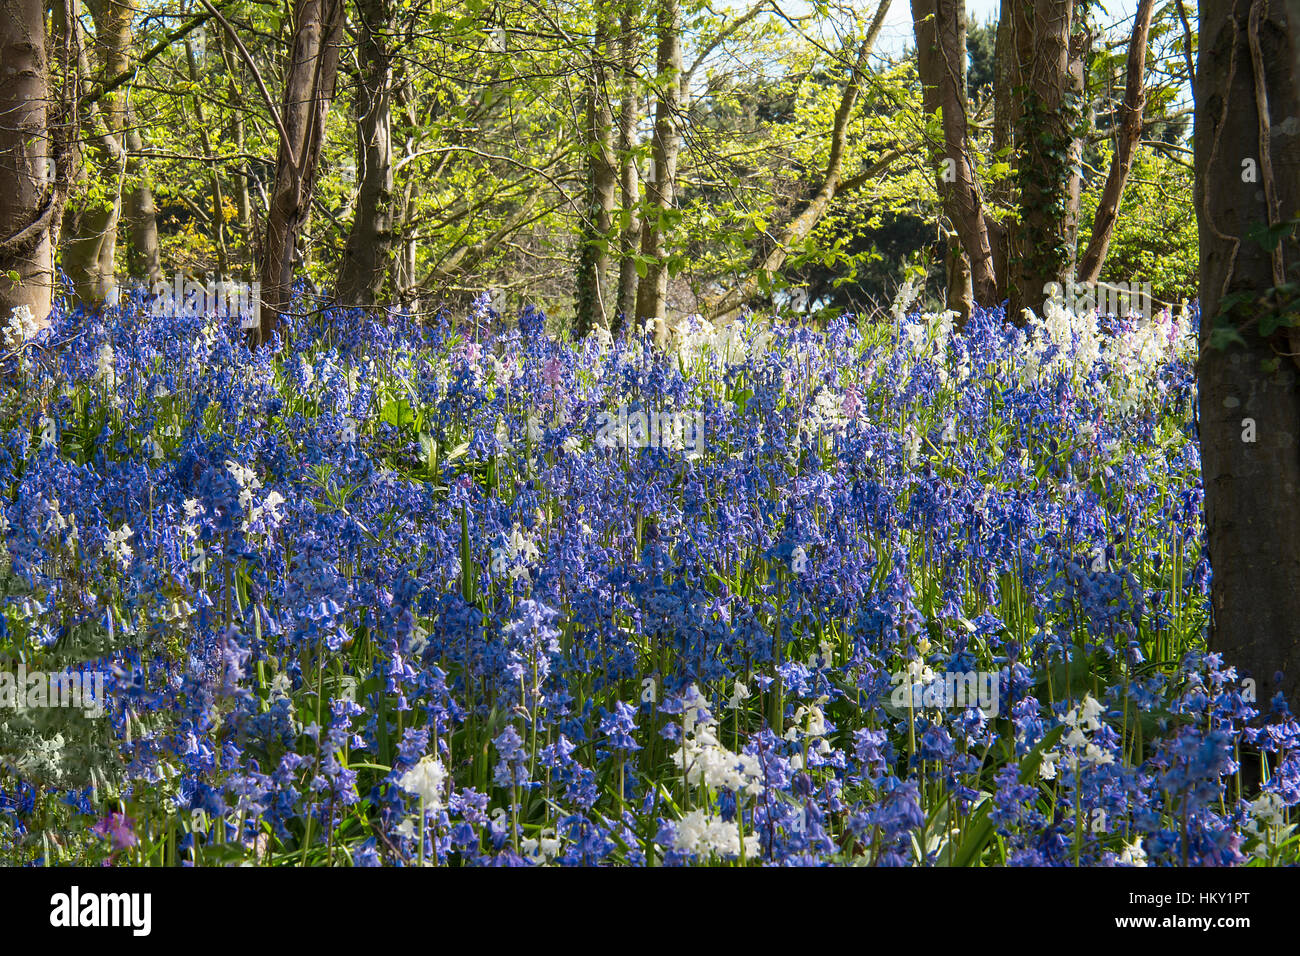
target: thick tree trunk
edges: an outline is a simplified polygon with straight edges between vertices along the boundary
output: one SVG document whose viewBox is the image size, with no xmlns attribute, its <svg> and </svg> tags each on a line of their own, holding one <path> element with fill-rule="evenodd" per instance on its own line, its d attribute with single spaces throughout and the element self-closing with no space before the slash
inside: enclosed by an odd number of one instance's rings
<svg viewBox="0 0 1300 956">
<path fill-rule="evenodd" d="M 1078 175 L 1073 163 L 1080 104 L 1068 95 L 1078 80 L 1072 74 L 1071 40 L 1074 34 L 1075 0 L 1027 0 L 1014 4 L 1014 45 L 1022 97 L 1015 111 L 1014 137 L 1020 152 L 1016 177 L 1019 192 L 1020 218 L 1014 233 L 1009 289 L 1011 322 L 1022 322 L 1025 307 L 1041 313 L 1051 282 L 1061 287 L 1073 280 L 1074 247 L 1071 238 L 1071 210 L 1075 203 L 1073 177 Z"/>
<path fill-rule="evenodd" d="M 0 322 L 7 322 L 12 309 L 25 306 L 39 325 L 46 324 L 53 300 L 53 256 L 51 229 L 59 214 L 55 184 L 47 179 L 50 146 L 47 122 L 50 91 L 47 70 L 45 6 L 42 0 L 19 0 L 0 5 Z"/>
<path fill-rule="evenodd" d="M 617 334 L 624 319 L 635 315 L 638 276 L 635 259 L 640 247 L 642 226 L 639 212 L 640 192 L 639 172 L 637 162 L 637 130 L 641 117 L 637 71 L 640 56 L 639 37 L 632 0 L 626 0 L 621 4 L 619 35 L 621 96 L 618 145 L 620 170 L 620 249 L 619 282 L 616 309 L 610 329 Z"/>
<path fill-rule="evenodd" d="M 1293 229 L 1273 253 L 1247 234 L 1253 227 L 1287 220 L 1300 206 L 1300 1 L 1201 0 L 1195 132 L 1196 199 L 1201 251 L 1201 345 L 1199 369 L 1199 423 L 1209 557 L 1213 569 L 1211 646 L 1253 681 L 1263 710 L 1277 691 L 1285 694 L 1294 710 L 1300 703 L 1300 391 L 1295 329 L 1262 334 L 1258 323 L 1277 319 L 1277 301 L 1260 298 L 1289 279 L 1286 271 L 1300 261 L 1300 247 Z M 1217 348 L 1209 342 L 1214 328 L 1227 322 L 1238 329 L 1244 343 Z M 1247 159 L 1257 176 L 1246 175 Z"/>
<path fill-rule="evenodd" d="M 680 0 L 658 0 L 657 15 L 658 50 L 656 87 L 657 95 L 656 118 L 652 152 L 654 167 L 654 179 L 647 184 L 647 209 L 643 232 L 642 254 L 649 260 L 638 287 L 636 316 L 639 321 L 658 319 L 656 338 L 661 345 L 667 342 L 666 302 L 669 273 L 667 259 L 666 233 L 676 200 L 677 165 L 679 149 L 678 117 L 681 98 L 680 76 L 682 71 L 681 18 Z"/>
<path fill-rule="evenodd" d="M 344 13 L 343 0 L 296 0 L 293 44 L 287 68 L 281 118 L 283 126 L 266 228 L 261 273 L 262 310 L 259 342 L 267 342 L 278 329 L 291 300 L 294 268 L 299 237 L 309 214 L 326 118 L 334 96 Z"/>
<path fill-rule="evenodd" d="M 973 301 L 983 306 L 994 306 L 998 300 L 997 280 L 993 265 L 993 251 L 985 218 L 983 198 L 969 150 L 966 75 L 966 16 L 964 0 L 911 0 L 918 55 L 918 71 L 922 82 L 923 108 L 927 114 L 940 112 L 944 143 L 941 151 L 936 144 L 930 148 L 937 188 L 953 232 L 958 236 L 969 270 L 969 293 L 960 277 L 967 270 L 950 263 L 949 306 L 968 319 Z"/>
<path fill-rule="evenodd" d="M 393 233 L 393 191 L 391 115 L 393 11 L 390 0 L 358 0 L 360 76 L 357 97 L 358 127 L 357 160 L 359 167 L 359 193 L 353 224 L 345 248 L 336 295 L 341 304 L 371 306 L 381 299 L 389 264 Z"/>
<path fill-rule="evenodd" d="M 615 305 L 615 293 L 609 283 L 610 245 L 614 238 L 614 219 L 620 180 L 615 153 L 615 133 L 607 66 L 610 43 L 609 24 L 602 9 L 598 14 L 586 85 L 587 187 L 587 220 L 583 227 L 579 260 L 574 332 L 579 338 L 596 326 L 608 327 L 611 312 Z"/>
<path fill-rule="evenodd" d="M 1140 140 L 1146 96 L 1144 75 L 1150 26 L 1155 0 L 1139 0 L 1127 56 L 1125 97 L 1120 109 L 1120 120 L 1113 157 L 1096 211 L 1088 246 L 1081 259 L 1078 270 L 1078 281 L 1091 284 L 1097 280 L 1103 267 L 1137 146 Z"/>
</svg>

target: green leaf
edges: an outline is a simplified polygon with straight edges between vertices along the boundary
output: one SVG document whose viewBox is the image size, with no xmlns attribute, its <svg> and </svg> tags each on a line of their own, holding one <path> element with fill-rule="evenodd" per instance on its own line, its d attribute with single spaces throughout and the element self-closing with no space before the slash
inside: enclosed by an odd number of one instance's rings
<svg viewBox="0 0 1300 956">
<path fill-rule="evenodd" d="M 1211 348 L 1225 350 L 1230 344 L 1239 344 L 1243 346 L 1247 344 L 1236 328 L 1226 327 L 1218 327 L 1211 330 L 1208 343 Z"/>
<path fill-rule="evenodd" d="M 392 399 L 385 404 L 380 413 L 381 420 L 397 428 L 403 428 L 413 423 L 416 419 L 409 403 L 405 398 Z"/>
<path fill-rule="evenodd" d="M 989 817 L 992 804 L 991 799 L 985 799 L 974 812 L 966 826 L 965 837 L 953 857 L 951 865 L 958 867 L 969 866 L 979 857 L 993 836 L 994 826 Z M 1021 784 L 1027 784 L 1036 779 L 1044 755 L 1063 735 L 1066 726 L 1060 725 L 1047 733 L 1019 763 L 1018 779 Z"/>
</svg>

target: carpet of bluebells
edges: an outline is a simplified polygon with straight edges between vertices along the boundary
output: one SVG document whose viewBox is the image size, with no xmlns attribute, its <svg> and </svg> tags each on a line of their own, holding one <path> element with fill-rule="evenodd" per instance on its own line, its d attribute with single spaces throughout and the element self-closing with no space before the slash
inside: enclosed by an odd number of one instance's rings
<svg viewBox="0 0 1300 956">
<path fill-rule="evenodd" d="M 29 338 L 16 317 L 7 329 L 0 411 L 0 660 L 7 669 L 106 673 L 102 717 L 61 710 L 0 709 L 0 860 L 6 863 L 161 865 L 1260 865 L 1300 859 L 1292 823 L 1300 797 L 1300 724 L 1204 648 L 1209 572 L 1202 545 L 1199 460 L 1193 428 L 1196 315 L 1077 317 L 1052 308 L 1020 329 L 980 310 L 960 332 L 949 315 L 843 316 L 822 329 L 754 316 L 722 329 L 690 319 L 663 352 L 644 331 L 565 342 L 537 310 L 498 317 L 482 298 L 469 315 L 375 321 L 349 311 L 303 314 L 274 347 L 250 351 L 234 320 L 198 314 L 155 316 L 141 299 L 103 313 L 57 312 L 53 326 Z M 599 425 L 621 409 L 695 416 L 705 427 L 699 443 L 610 441 Z M 993 701 L 959 701 L 944 690 L 948 674 L 992 674 Z"/>
</svg>

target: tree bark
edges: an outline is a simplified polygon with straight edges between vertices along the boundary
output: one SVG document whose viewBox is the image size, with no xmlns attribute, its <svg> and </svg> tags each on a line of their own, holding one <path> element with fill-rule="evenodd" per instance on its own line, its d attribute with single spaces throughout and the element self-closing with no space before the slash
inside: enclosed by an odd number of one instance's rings
<svg viewBox="0 0 1300 956">
<path fill-rule="evenodd" d="M 1074 248 L 1069 236 L 1075 168 L 1073 162 L 1080 104 L 1069 95 L 1077 80 L 1072 75 L 1071 39 L 1074 33 L 1075 0 L 1025 0 L 1014 5 L 1015 53 L 1022 97 L 1015 110 L 1014 137 L 1020 153 L 1015 177 L 1019 188 L 1020 218 L 1014 233 L 1009 286 L 1009 319 L 1020 324 L 1025 308 L 1041 313 L 1050 282 L 1062 287 L 1073 279 Z"/>
<path fill-rule="evenodd" d="M 994 88 L 994 114 L 992 132 L 993 159 L 1008 165 L 1008 173 L 992 183 L 986 195 L 985 226 L 989 234 L 997 285 L 996 300 L 999 304 L 1007 299 L 1011 231 L 997 219 L 991 206 L 1010 207 L 1014 204 L 1014 170 L 1017 164 L 1014 148 L 1013 133 L 1019 97 L 1016 91 L 1021 79 L 1015 54 L 1015 0 L 1002 0 L 995 42 L 996 68 Z"/>
<path fill-rule="evenodd" d="M 61 255 L 62 267 L 72 281 L 76 297 L 87 306 L 102 304 L 114 291 L 118 224 L 122 206 L 121 186 L 127 162 L 124 132 L 127 125 L 125 92 L 116 89 L 85 108 L 84 145 L 77 163 L 82 184 L 102 195 L 77 204 L 70 204 L 65 217 L 65 240 Z M 95 25 L 94 49 L 97 71 L 104 81 L 127 72 L 130 60 L 134 3 L 129 0 L 88 0 L 87 6 Z M 78 54 L 77 68 L 86 76 L 93 67 L 80 42 L 76 21 L 69 25 Z"/>
<path fill-rule="evenodd" d="M 1073 279 L 1077 271 L 1078 236 L 1082 190 L 1082 167 L 1086 132 L 1092 128 L 1094 118 L 1090 101 L 1087 97 L 1086 76 L 1086 63 L 1091 50 L 1092 36 L 1087 23 L 1087 10 L 1090 0 L 1076 0 L 1072 30 L 1069 42 L 1069 62 L 1066 89 L 1067 101 L 1079 104 L 1074 114 L 1079 121 L 1071 132 L 1067 173 L 1067 204 L 1064 229 L 1066 250 L 1068 257 L 1065 273 L 1067 281 Z"/>
<path fill-rule="evenodd" d="M 1253 227 L 1284 222 L 1300 208 L 1300 0 L 1201 0 L 1195 131 L 1196 202 L 1201 252 L 1200 295 L 1199 423 L 1208 550 L 1212 568 L 1210 646 L 1255 684 L 1261 709 L 1266 710 L 1273 695 L 1282 691 L 1294 710 L 1300 703 L 1300 398 L 1295 328 L 1261 334 L 1259 321 L 1277 317 L 1278 305 L 1265 291 L 1281 286 L 1300 257 L 1294 228 L 1272 252 L 1247 233 Z M 1237 328 L 1244 342 L 1217 348 L 1210 340 L 1215 328 L 1225 323 Z M 1246 160 L 1254 161 L 1258 182 L 1243 169 Z"/>
<path fill-rule="evenodd" d="M 620 183 L 620 173 L 615 154 L 615 131 L 607 67 L 610 49 L 610 27 L 607 10 L 602 6 L 597 12 L 597 20 L 586 80 L 587 192 L 587 220 L 583 225 L 579 258 L 574 334 L 580 338 L 596 326 L 608 328 L 616 295 L 609 282 L 610 246 L 614 238 L 614 219 Z"/>
<path fill-rule="evenodd" d="M 279 328 L 291 301 L 294 266 L 299 237 L 309 214 L 326 119 L 334 96 L 344 15 L 343 0 L 296 0 L 293 44 L 286 72 L 284 96 L 280 113 L 283 128 L 278 151 L 275 176 L 265 234 L 261 275 L 262 306 L 258 342 L 266 343 Z"/>
<path fill-rule="evenodd" d="M 995 43 L 994 117 L 992 131 L 993 159 L 1014 164 L 1012 132 L 1014 121 L 1015 88 L 1019 81 L 1015 51 L 1014 18 L 1014 0 L 1001 0 Z M 990 200 L 1007 205 L 1011 200 L 1011 177 L 1006 177 L 993 184 L 989 192 Z"/>
<path fill-rule="evenodd" d="M 642 225 L 639 212 L 640 192 L 639 172 L 637 162 L 637 128 L 641 119 L 637 70 L 640 58 L 639 37 L 632 0 L 626 0 L 621 4 L 619 34 L 621 96 L 618 145 L 620 170 L 620 255 L 618 296 L 611 329 L 616 335 L 620 330 L 624 319 L 635 314 L 638 277 L 635 258 L 640 246 Z"/>
<path fill-rule="evenodd" d="M 130 267 L 134 274 L 143 276 L 151 287 L 162 279 L 162 271 L 157 221 L 157 211 L 148 161 L 142 156 L 144 145 L 134 114 L 128 111 L 125 141 L 127 152 L 127 174 L 130 184 L 125 199 L 125 220 L 130 232 Z"/>
<path fill-rule="evenodd" d="M 1128 50 L 1124 101 L 1120 108 L 1120 126 L 1116 139 L 1115 150 L 1095 215 L 1089 243 L 1079 263 L 1078 282 L 1096 283 L 1104 264 L 1137 146 L 1140 140 L 1146 96 L 1144 76 L 1150 26 L 1155 0 L 1139 0 Z"/>
<path fill-rule="evenodd" d="M 918 71 L 922 82 L 923 108 L 927 115 L 940 112 L 943 135 L 942 151 L 932 145 L 931 160 L 935 169 L 936 184 L 946 215 L 964 253 L 970 278 L 968 295 L 960 278 L 966 270 L 950 262 L 948 308 L 954 308 L 964 320 L 969 317 L 973 301 L 983 306 L 994 306 L 999 298 L 991 241 L 985 217 L 983 198 L 970 153 L 968 135 L 966 67 L 966 16 L 964 0 L 911 0 L 918 55 Z"/>
<path fill-rule="evenodd" d="M 390 0 L 357 0 L 360 19 L 358 46 L 361 69 L 357 96 L 359 189 L 354 221 L 345 247 L 336 295 L 341 304 L 371 306 L 381 298 L 388 269 L 393 236 L 393 185 L 391 123 L 393 10 Z"/>
<path fill-rule="evenodd" d="M 47 324 L 53 293 L 53 249 L 50 231 L 60 212 L 55 184 L 47 179 L 47 162 L 51 154 L 48 127 L 49 86 L 48 81 L 45 10 L 43 0 L 20 0 L 0 6 L 0 323 L 8 320 L 11 310 L 25 305 L 38 325 Z"/>
<path fill-rule="evenodd" d="M 393 292 L 398 302 L 405 308 L 412 304 L 417 281 L 416 272 L 418 244 L 415 234 L 414 216 L 418 182 L 417 177 L 406 174 L 399 189 L 395 183 L 394 236 L 393 242 L 395 249 L 392 277 Z M 399 69 L 394 81 L 393 98 L 404 127 L 409 131 L 417 126 L 416 98 L 411 79 Z M 408 133 L 401 143 L 399 163 L 410 161 L 419 148 L 416 138 Z"/>
<path fill-rule="evenodd" d="M 643 226 L 642 254 L 649 260 L 638 287 L 636 315 L 639 322 L 657 318 L 656 339 L 661 346 L 667 342 L 666 302 L 669 274 L 667 260 L 666 233 L 676 200 L 677 165 L 679 150 L 678 117 L 681 99 L 680 75 L 682 71 L 681 18 L 680 0 L 658 0 L 657 13 L 658 50 L 656 91 L 657 95 L 656 118 L 652 152 L 655 176 L 647 185 L 646 221 Z"/>
</svg>

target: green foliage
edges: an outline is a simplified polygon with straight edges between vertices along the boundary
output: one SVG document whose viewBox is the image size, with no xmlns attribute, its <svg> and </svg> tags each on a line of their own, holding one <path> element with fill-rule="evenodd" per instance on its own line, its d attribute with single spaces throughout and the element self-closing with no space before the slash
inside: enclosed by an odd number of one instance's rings
<svg viewBox="0 0 1300 956">
<path fill-rule="evenodd" d="M 483 0 L 393 0 L 393 259 L 389 285 L 401 303 L 462 308 L 484 287 L 502 292 L 507 310 L 527 300 L 565 321 L 583 307 L 578 289 L 593 286 L 582 251 L 602 242 L 615 267 L 629 258 L 642 276 L 650 263 L 639 245 L 589 234 L 591 137 L 585 103 L 594 63 L 603 69 L 603 92 L 617 125 L 624 93 L 620 20 L 626 10 L 636 41 L 629 88 L 639 115 L 633 142 L 615 157 L 638 166 L 640 191 L 616 211 L 619 228 L 646 216 L 657 72 L 653 5 L 607 0 L 568 0 L 540 8 L 520 0 L 489 4 Z M 745 0 L 726 8 L 691 0 L 682 4 L 684 65 L 694 69 L 684 89 L 676 203 L 665 222 L 671 307 L 686 312 L 751 276 L 825 175 L 835 112 L 876 4 L 853 9 L 820 3 L 788 18 L 766 8 L 744 19 Z M 266 85 L 266 97 L 243 56 L 222 30 L 209 26 L 194 78 L 181 40 L 147 63 L 113 100 L 130 108 L 143 138 L 142 162 L 111 171 L 99 163 L 74 186 L 69 212 L 99 210 L 147 180 L 155 192 L 164 272 L 213 273 L 224 259 L 233 274 L 252 277 L 273 184 L 279 136 L 266 99 L 279 104 L 293 22 L 282 5 L 246 0 L 222 5 Z M 775 274 L 756 277 L 769 305 L 805 294 L 811 308 L 858 309 L 890 299 L 904 268 L 929 262 L 932 292 L 942 283 L 938 199 L 924 143 L 941 137 L 937 116 L 922 117 L 914 54 L 890 44 L 888 32 L 879 41 L 850 120 L 842 176 L 849 181 L 890 149 L 904 153 L 884 173 L 839 195 Z M 1166 301 L 1192 293 L 1190 176 L 1168 157 L 1145 156 L 1135 171 L 1103 279 L 1142 278 Z M 349 5 L 349 25 L 297 269 L 323 288 L 336 278 L 358 201 L 357 115 L 362 78 L 355 50 L 358 11 Z M 1016 154 L 991 148 L 997 23 L 968 23 L 971 154 L 992 216 L 1010 224 L 1019 192 L 1027 188 L 1053 209 L 1065 201 L 1060 161 L 1052 169 L 1024 168 Z M 1113 43 L 1093 43 L 1084 102 L 1070 102 L 1067 119 L 1029 104 L 1020 131 L 1046 160 L 1061 160 L 1087 115 L 1103 128 L 1114 122 L 1123 84 L 1125 45 L 1118 29 Z M 1151 83 L 1145 136 L 1177 151 L 1187 134 L 1176 84 Z M 151 49 L 189 8 L 166 2 L 137 11 L 133 53 Z M 1181 30 L 1167 9 L 1153 27 L 1152 70 L 1181 62 Z M 1029 243 L 1054 264 L 1070 257 L 1059 236 L 1042 234 Z M 119 236 L 119 264 L 135 260 L 134 236 L 124 220 Z M 1104 171 L 1105 139 L 1085 151 L 1085 168 Z M 1081 241 L 1086 241 L 1096 195 L 1085 195 Z M 214 216 L 213 176 L 222 192 L 219 214 Z"/>
<path fill-rule="evenodd" d="M 1172 304 L 1194 299 L 1198 289 L 1199 248 L 1195 211 L 1192 203 L 1193 173 L 1185 165 L 1148 147 L 1142 147 L 1137 152 L 1100 278 L 1111 283 L 1134 281 L 1151 284 L 1153 298 Z M 1085 247 L 1091 236 L 1092 225 L 1104 178 L 1100 177 L 1095 187 L 1084 192 L 1081 203 L 1080 248 Z"/>
</svg>

